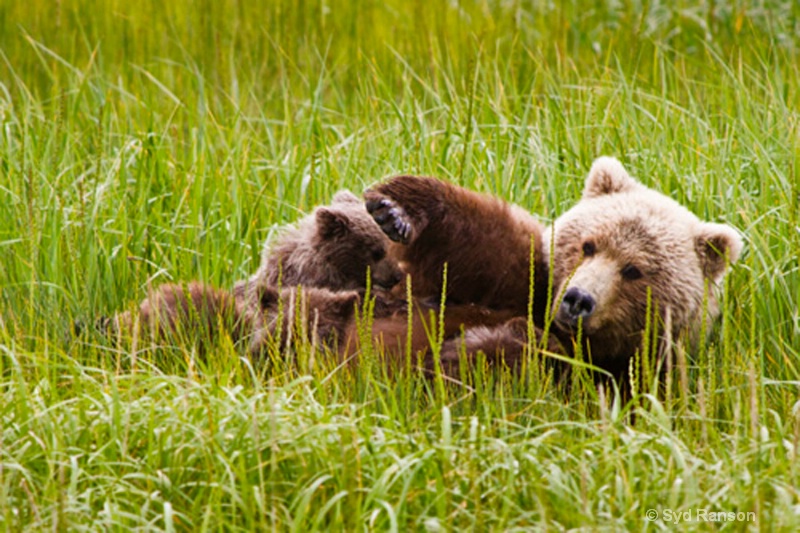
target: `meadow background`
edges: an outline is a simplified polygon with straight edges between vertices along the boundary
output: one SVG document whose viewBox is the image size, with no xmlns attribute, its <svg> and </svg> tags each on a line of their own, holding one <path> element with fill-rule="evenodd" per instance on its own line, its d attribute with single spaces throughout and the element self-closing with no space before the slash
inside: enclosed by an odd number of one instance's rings
<svg viewBox="0 0 800 533">
<path fill-rule="evenodd" d="M 672 529 L 666 510 L 694 513 L 685 530 L 800 529 L 800 264 L 800 93 L 800 4 L 790 0 L 689 1 L 288 1 L 26 0 L 0 2 L 0 530 L 371 530 Z M 614 154 L 643 182 L 679 200 L 701 217 L 735 225 L 746 238 L 746 252 L 729 277 L 720 326 L 658 395 L 646 383 L 632 403 L 620 406 L 579 376 L 567 392 L 546 381 L 487 372 L 469 385 L 433 389 L 419 376 L 388 377 L 374 364 L 350 371 L 320 357 L 311 364 L 299 346 L 296 362 L 251 363 L 225 341 L 203 359 L 188 346 L 120 348 L 89 332 L 71 336 L 72 324 L 132 306 L 155 283 L 200 279 L 225 287 L 255 271 L 262 242 L 279 226 L 293 221 L 343 187 L 356 191 L 395 173 L 430 174 L 513 201 L 549 221 L 575 202 L 592 159 Z M 696 510 L 753 513 L 754 521 L 698 522 Z"/>
</svg>

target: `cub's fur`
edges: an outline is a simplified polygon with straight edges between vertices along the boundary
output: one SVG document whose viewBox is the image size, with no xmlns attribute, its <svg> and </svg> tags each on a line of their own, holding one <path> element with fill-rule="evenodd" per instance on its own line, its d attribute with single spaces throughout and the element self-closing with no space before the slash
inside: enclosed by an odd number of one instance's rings
<svg viewBox="0 0 800 533">
<path fill-rule="evenodd" d="M 375 223 L 365 208 L 362 201 L 349 191 L 339 191 L 334 197 L 331 205 L 317 207 L 312 213 L 284 231 L 274 243 L 268 241 L 264 247 L 261 266 L 248 282 L 261 286 L 278 287 L 309 286 L 326 288 L 333 291 L 344 290 L 362 290 L 366 285 L 368 268 L 374 286 L 389 289 L 402 280 L 402 273 L 395 258 L 388 253 L 391 242 Z"/>
<path fill-rule="evenodd" d="M 195 342 L 202 346 L 214 341 L 222 328 L 230 333 L 235 340 L 240 336 L 243 325 L 240 311 L 234 299 L 228 292 L 193 280 L 185 286 L 171 283 L 162 285 L 150 291 L 147 297 L 140 304 L 136 312 L 126 311 L 115 315 L 109 319 L 101 319 L 99 324 L 101 328 L 116 337 L 123 335 L 137 336 L 142 335 L 148 339 L 162 342 L 185 339 Z"/>
<path fill-rule="evenodd" d="M 153 290 L 140 305 L 139 320 L 149 331 L 159 334 L 183 331 L 196 333 L 196 340 L 211 341 L 220 334 L 220 326 L 236 342 L 246 346 L 249 353 L 256 357 L 272 345 L 284 350 L 296 342 L 311 342 L 339 353 L 342 358 L 355 359 L 362 349 L 362 336 L 393 354 L 405 354 L 408 338 L 408 313 L 406 300 L 394 298 L 387 290 L 399 280 L 402 273 L 390 249 L 390 241 L 374 222 L 361 201 L 346 191 L 337 194 L 330 206 L 319 207 L 310 215 L 266 245 L 260 269 L 249 279 L 236 283 L 232 293 L 193 281 L 185 288 L 170 283 Z M 442 336 L 449 339 L 464 327 L 501 324 L 514 315 L 507 312 L 492 311 L 473 304 L 447 306 L 444 316 Z M 413 300 L 411 353 L 424 353 L 438 334 L 438 307 L 424 300 Z M 366 334 L 359 327 L 355 309 L 362 307 L 368 268 L 373 277 L 374 315 Z M 131 331 L 135 317 L 123 312 L 113 320 L 117 331 Z"/>
</svg>

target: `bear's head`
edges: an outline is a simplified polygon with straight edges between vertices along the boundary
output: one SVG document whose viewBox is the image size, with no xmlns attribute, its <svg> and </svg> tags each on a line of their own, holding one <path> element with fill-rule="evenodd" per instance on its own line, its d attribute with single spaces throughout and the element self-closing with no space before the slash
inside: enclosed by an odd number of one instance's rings
<svg viewBox="0 0 800 533">
<path fill-rule="evenodd" d="M 280 289 L 263 285 L 252 288 L 258 301 L 258 310 L 249 317 L 252 330 L 249 341 L 249 350 L 252 355 L 259 355 L 279 338 L 284 349 L 298 341 L 320 341 L 324 344 L 335 342 L 343 333 L 347 325 L 351 322 L 361 298 L 357 291 L 334 291 L 317 287 L 293 287 Z"/>
<path fill-rule="evenodd" d="M 341 191 L 335 194 L 331 205 L 317 208 L 314 214 L 316 222 L 316 234 L 314 238 L 314 248 L 319 255 L 320 262 L 335 270 L 336 278 L 344 282 L 335 289 L 356 289 L 365 287 L 367 266 L 369 268 L 373 284 L 386 289 L 393 287 L 402 279 L 402 273 L 397 262 L 390 254 L 390 241 L 366 210 L 363 201 L 348 191 Z"/>
<path fill-rule="evenodd" d="M 710 321 L 719 313 L 715 292 L 729 265 L 737 260 L 742 249 L 742 240 L 734 229 L 726 225 L 703 222 L 677 202 L 637 182 L 615 158 L 601 157 L 594 162 L 587 179 L 581 200 L 556 220 L 545 236 L 545 249 L 552 252 L 554 296 L 552 315 L 557 329 L 573 334 L 580 326 L 594 360 L 600 362 L 626 359 L 634 354 L 641 345 L 647 319 L 648 289 L 651 293 L 651 306 L 659 320 L 655 324 L 675 340 L 688 334 L 690 340 L 696 340 L 705 320 Z"/>
</svg>

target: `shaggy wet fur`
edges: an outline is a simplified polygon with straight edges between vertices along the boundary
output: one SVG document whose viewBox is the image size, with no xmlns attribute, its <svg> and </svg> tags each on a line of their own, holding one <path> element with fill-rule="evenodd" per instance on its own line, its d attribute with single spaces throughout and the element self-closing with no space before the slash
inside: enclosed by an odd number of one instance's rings
<svg viewBox="0 0 800 533">
<path fill-rule="evenodd" d="M 399 243 L 393 252 L 410 274 L 415 295 L 422 297 L 438 296 L 441 292 L 444 264 L 448 263 L 447 301 L 458 304 L 477 304 L 488 308 L 512 310 L 524 315 L 527 309 L 531 246 L 535 252 L 536 288 L 547 285 L 547 259 L 542 246 L 542 225 L 524 210 L 496 199 L 433 178 L 398 176 L 365 192 L 367 209 L 390 238 Z M 536 298 L 534 312 L 539 320 L 544 320 L 545 298 Z"/>
<path fill-rule="evenodd" d="M 395 258 L 387 253 L 391 243 L 369 215 L 360 199 L 348 191 L 341 191 L 334 196 L 331 205 L 318 207 L 296 224 L 285 229 L 273 243 L 269 241 L 265 244 L 259 269 L 249 280 L 251 284 L 270 287 L 291 287 L 299 285 L 326 288 L 333 291 L 362 289 L 366 287 L 368 271 L 374 286 L 386 289 L 393 287 L 402 279 L 402 273 Z"/>
<path fill-rule="evenodd" d="M 367 338 L 390 353 L 405 354 L 408 338 L 408 312 L 406 300 L 396 298 L 387 290 L 400 279 L 401 269 L 389 249 L 390 242 L 366 211 L 362 202 L 350 193 L 344 191 L 336 194 L 331 205 L 319 207 L 293 227 L 288 228 L 265 248 L 261 267 L 251 278 L 236 283 L 232 293 L 193 281 L 185 288 L 171 283 L 157 288 L 140 304 L 138 320 L 144 325 L 143 333 L 170 334 L 178 331 L 196 334 L 192 339 L 204 345 L 218 337 L 222 328 L 234 342 L 243 344 L 251 355 L 258 357 L 272 345 L 287 351 L 295 342 L 310 342 L 337 352 L 345 359 L 355 359 L 362 349 L 363 332 L 359 331 L 356 311 L 363 306 L 368 270 L 372 273 L 373 318 Z M 514 314 L 488 310 L 478 305 L 447 306 L 444 316 L 442 336 L 451 338 L 465 328 L 482 324 L 500 325 Z M 424 354 L 430 346 L 430 340 L 437 337 L 439 307 L 426 300 L 414 299 L 412 316 L 411 353 Z M 116 316 L 113 323 L 115 332 L 132 331 L 135 317 L 127 312 Z"/>
</svg>

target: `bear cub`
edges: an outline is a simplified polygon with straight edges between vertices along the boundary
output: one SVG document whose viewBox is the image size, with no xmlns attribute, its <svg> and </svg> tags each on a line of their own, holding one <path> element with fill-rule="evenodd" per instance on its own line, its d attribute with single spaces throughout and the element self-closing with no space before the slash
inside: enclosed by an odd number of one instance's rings
<svg viewBox="0 0 800 533">
<path fill-rule="evenodd" d="M 275 287 L 311 286 L 322 287 L 335 291 L 342 290 L 363 290 L 366 286 L 367 266 L 370 272 L 372 285 L 388 290 L 401 280 L 403 274 L 396 260 L 388 254 L 391 242 L 375 223 L 365 208 L 362 201 L 351 192 L 344 190 L 334 195 L 331 205 L 318 207 L 309 215 L 300 220 L 296 225 L 286 228 L 274 243 L 267 241 L 262 252 L 262 262 L 256 273 L 247 281 L 251 284 Z"/>
</svg>

